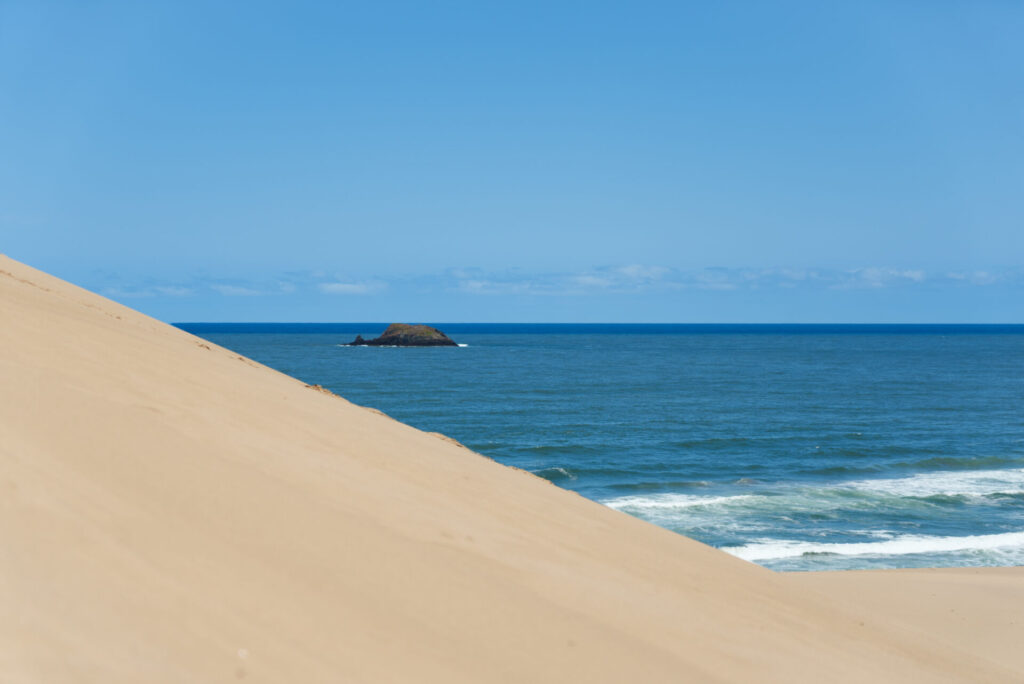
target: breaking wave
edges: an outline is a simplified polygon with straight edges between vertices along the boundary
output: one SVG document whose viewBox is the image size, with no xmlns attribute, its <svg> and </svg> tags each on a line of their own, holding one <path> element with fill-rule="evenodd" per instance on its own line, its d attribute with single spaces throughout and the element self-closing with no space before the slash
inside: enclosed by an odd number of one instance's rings
<svg viewBox="0 0 1024 684">
<path fill-rule="evenodd" d="M 799 569 L 878 566 L 880 557 L 901 558 L 900 564 L 922 565 L 933 564 L 1024 564 L 1024 516 L 1012 511 L 1024 509 L 1024 468 L 1002 470 L 944 471 L 893 478 L 863 479 L 827 483 L 753 482 L 743 487 L 723 484 L 704 494 L 671 492 L 620 496 L 604 500 L 605 505 L 715 545 L 736 556 L 780 569 Z M 989 518 L 996 506 L 1005 517 L 992 534 L 966 534 L 975 523 L 965 526 L 963 521 Z M 922 534 L 916 531 L 937 527 L 941 534 Z"/>
<path fill-rule="evenodd" d="M 956 472 L 944 471 L 917 474 L 909 477 L 890 479 L 864 480 L 846 483 L 840 486 L 871 492 L 885 493 L 896 496 L 924 498 L 936 496 L 949 496 L 983 497 L 1001 494 L 1024 494 L 1024 469 L 1010 469 L 1008 470 L 990 470 L 967 472 Z"/>
<path fill-rule="evenodd" d="M 885 556 L 944 553 L 994 549 L 1017 550 L 1024 556 L 1024 532 L 1011 532 L 999 534 L 966 536 L 941 536 L 905 535 L 882 541 L 838 543 L 820 543 L 800 541 L 766 540 L 739 546 L 721 547 L 726 552 L 749 561 L 765 561 L 813 555 L 827 555 L 860 556 L 866 555 Z"/>
</svg>

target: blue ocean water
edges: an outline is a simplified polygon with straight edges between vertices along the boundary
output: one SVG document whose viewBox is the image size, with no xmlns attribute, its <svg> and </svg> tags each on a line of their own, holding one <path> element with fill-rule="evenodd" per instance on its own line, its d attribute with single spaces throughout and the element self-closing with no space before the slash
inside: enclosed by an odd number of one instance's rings
<svg viewBox="0 0 1024 684">
<path fill-rule="evenodd" d="M 1024 564 L 1024 326 L 510 325 L 437 324 L 465 347 L 408 349 L 339 346 L 358 335 L 377 336 L 386 324 L 181 324 L 182 328 L 305 381 L 323 385 L 357 403 L 372 406 L 424 430 L 442 432 L 503 463 L 521 467 L 604 504 L 777 570 Z"/>
</svg>

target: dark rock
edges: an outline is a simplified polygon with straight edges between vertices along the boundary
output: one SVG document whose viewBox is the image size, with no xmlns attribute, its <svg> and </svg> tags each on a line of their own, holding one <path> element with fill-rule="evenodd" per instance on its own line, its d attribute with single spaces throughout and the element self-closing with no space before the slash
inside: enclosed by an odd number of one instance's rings
<svg viewBox="0 0 1024 684">
<path fill-rule="evenodd" d="M 397 323 L 389 325 L 380 337 L 366 341 L 361 335 L 357 335 L 356 339 L 346 346 L 459 346 L 452 340 L 440 331 L 432 327 L 424 325 L 411 325 Z"/>
</svg>

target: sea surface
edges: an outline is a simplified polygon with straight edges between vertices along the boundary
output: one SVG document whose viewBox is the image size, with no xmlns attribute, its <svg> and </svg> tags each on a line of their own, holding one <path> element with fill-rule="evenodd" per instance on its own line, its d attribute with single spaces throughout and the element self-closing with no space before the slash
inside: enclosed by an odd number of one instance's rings
<svg viewBox="0 0 1024 684">
<path fill-rule="evenodd" d="M 358 335 L 377 337 L 387 324 L 179 324 L 182 328 L 312 384 L 321 384 L 356 403 L 374 407 L 423 430 L 442 432 L 499 462 L 524 468 L 591 499 L 773 569 L 799 570 L 1024 564 L 1024 326 L 536 325 L 435 324 L 464 346 L 456 348 L 378 348 L 341 346 Z"/>
</svg>

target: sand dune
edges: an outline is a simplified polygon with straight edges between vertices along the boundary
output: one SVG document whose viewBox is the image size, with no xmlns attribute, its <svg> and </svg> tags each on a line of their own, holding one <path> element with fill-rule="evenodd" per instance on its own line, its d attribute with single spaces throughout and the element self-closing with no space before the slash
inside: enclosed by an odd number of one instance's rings
<svg viewBox="0 0 1024 684">
<path fill-rule="evenodd" d="M 963 648 L 1018 673 L 1009 681 L 1024 681 L 1024 654 L 1020 653 L 1024 638 L 1024 568 L 1008 568 L 958 568 L 833 572 L 793 573 L 789 578 L 800 586 L 826 592 L 838 600 L 847 600 L 870 612 L 945 641 L 948 648 Z"/>
<path fill-rule="evenodd" d="M 1021 681 L 1024 662 L 1006 606 L 1019 598 L 1024 576 L 1014 569 L 987 573 L 837 573 L 815 578 L 779 575 L 561 490 L 529 474 L 501 466 L 450 441 L 413 429 L 9 259 L 0 257 L 0 607 L 0 681 L 8 682 L 840 682 Z M 954 621 L 940 606 L 959 607 Z"/>
</svg>

